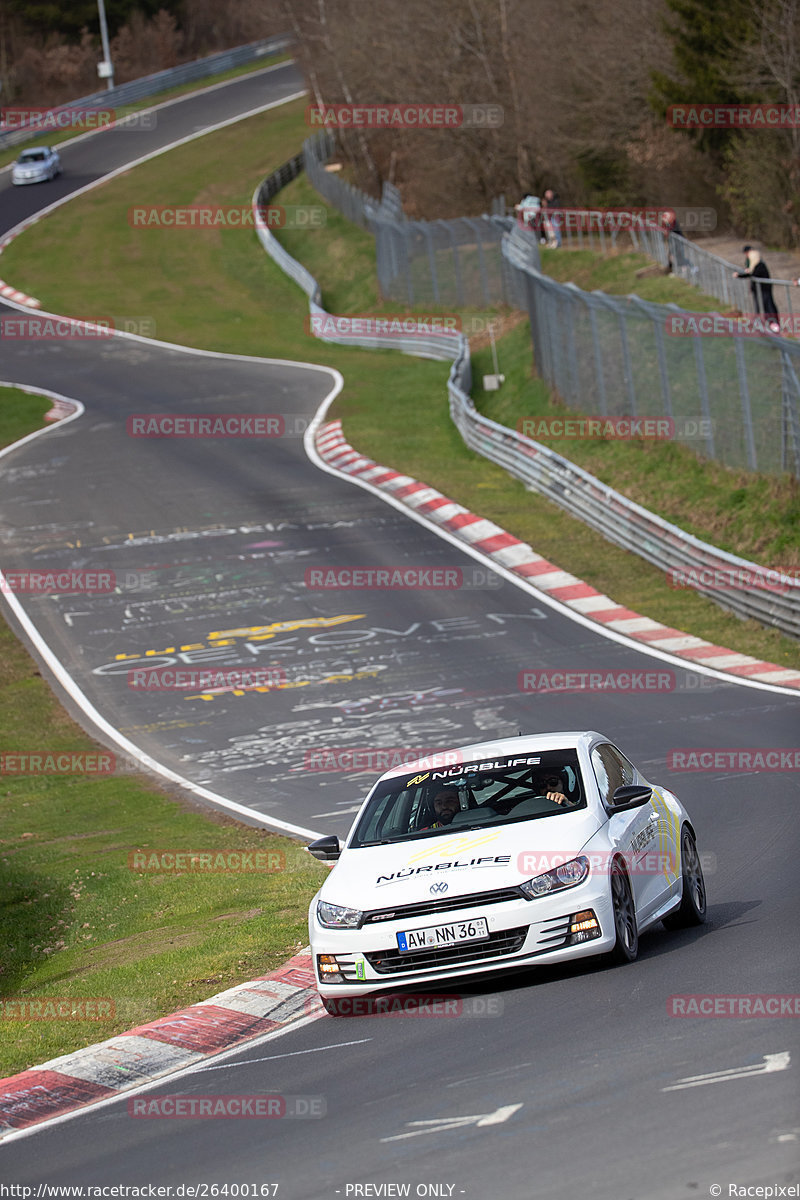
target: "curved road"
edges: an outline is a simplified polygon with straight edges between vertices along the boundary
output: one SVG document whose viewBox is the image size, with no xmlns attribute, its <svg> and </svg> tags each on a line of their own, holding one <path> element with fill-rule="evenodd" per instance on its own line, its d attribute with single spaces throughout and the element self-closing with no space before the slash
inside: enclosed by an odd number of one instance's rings
<svg viewBox="0 0 800 1200">
<path fill-rule="evenodd" d="M 110 595 L 19 597 L 39 630 L 97 709 L 133 743 L 185 777 L 284 823 L 341 835 L 373 769 L 347 771 L 340 751 L 362 747 L 426 747 L 549 728 L 599 728 L 620 742 L 649 776 L 674 788 L 691 808 L 702 850 L 713 855 L 709 923 L 701 932 L 646 935 L 638 965 L 614 970 L 584 966 L 518 977 L 465 992 L 465 1011 L 448 1019 L 318 1018 L 152 1090 L 147 1094 L 282 1094 L 315 1098 L 325 1117 L 268 1121 L 136 1120 L 122 1099 L 13 1140 L 0 1148 L 2 1178 L 29 1184 L 276 1183 L 284 1198 L 404 1194 L 381 1185 L 409 1186 L 408 1194 L 506 1198 L 577 1195 L 666 1198 L 712 1194 L 709 1188 L 789 1182 L 797 1166 L 797 1048 L 791 1019 L 677 1019 L 666 1015 L 672 993 L 790 994 L 795 933 L 798 783 L 794 773 L 674 774 L 665 769 L 667 750 L 679 747 L 785 747 L 796 745 L 800 698 L 705 678 L 610 641 L 503 579 L 371 495 L 317 470 L 304 455 L 300 433 L 337 381 L 325 369 L 187 353 L 115 338 L 104 343 L 3 344 L 3 378 L 63 392 L 84 402 L 86 415 L 20 447 L 0 462 L 2 569 L 100 568 L 114 572 L 119 590 Z M 111 132 L 64 149 L 65 173 L 47 199 L 139 154 L 298 89 L 297 74 L 288 66 L 167 107 L 154 132 Z M 288 688 L 200 697 L 131 689 L 127 673 L 143 659 L 166 667 L 208 664 L 283 671 Z M 155 412 L 277 414 L 287 432 L 275 439 L 149 440 L 127 436 L 126 418 Z M 669 669 L 670 690 L 626 695 L 525 695 L 516 688 L 519 670 L 532 667 Z M 455 566 L 466 583 L 455 591 L 354 592 L 308 589 L 306 571 L 329 566 Z M 11 193 L 6 175 L 0 185 L 6 229 L 41 204 L 38 188 Z M 728 1072 L 687 1086 L 681 1079 Z"/>
</svg>

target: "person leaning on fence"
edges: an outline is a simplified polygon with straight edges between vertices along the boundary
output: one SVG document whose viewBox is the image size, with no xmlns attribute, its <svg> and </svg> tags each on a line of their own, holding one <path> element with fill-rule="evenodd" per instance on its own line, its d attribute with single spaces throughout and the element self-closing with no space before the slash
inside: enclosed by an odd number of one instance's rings
<svg viewBox="0 0 800 1200">
<path fill-rule="evenodd" d="M 779 314 L 773 296 L 772 282 L 762 282 L 771 280 L 770 272 L 759 251 L 746 244 L 743 248 L 743 252 L 746 256 L 746 268 L 742 271 L 734 272 L 734 277 L 738 278 L 751 277 L 750 288 L 757 314 L 763 313 L 771 330 L 776 333 L 780 330 Z"/>
<path fill-rule="evenodd" d="M 515 205 L 514 210 L 518 219 L 524 227 L 530 229 L 541 236 L 541 224 L 542 208 L 539 196 L 526 195 L 519 204 Z"/>
<path fill-rule="evenodd" d="M 674 210 L 665 210 L 661 216 L 661 226 L 667 238 L 668 252 L 668 274 L 682 274 L 686 266 L 686 262 L 681 242 L 676 240 L 674 244 L 670 239 L 670 235 L 675 235 L 676 239 L 683 239 L 683 234 Z M 675 261 L 673 265 L 672 253 L 673 247 L 675 251 Z"/>
</svg>

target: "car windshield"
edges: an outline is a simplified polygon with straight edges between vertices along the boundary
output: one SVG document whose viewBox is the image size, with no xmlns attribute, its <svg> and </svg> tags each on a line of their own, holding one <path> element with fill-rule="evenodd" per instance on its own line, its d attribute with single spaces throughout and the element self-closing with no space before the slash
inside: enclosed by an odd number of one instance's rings
<svg viewBox="0 0 800 1200">
<path fill-rule="evenodd" d="M 575 749 L 505 757 L 481 762 L 421 770 L 387 780 L 377 786 L 360 818 L 349 844 L 351 848 L 447 835 L 448 833 L 561 815 L 586 806 Z"/>
<path fill-rule="evenodd" d="M 22 152 L 19 156 L 19 163 L 33 163 L 46 161 L 48 156 L 48 151 L 41 149 L 30 149 Z"/>
</svg>

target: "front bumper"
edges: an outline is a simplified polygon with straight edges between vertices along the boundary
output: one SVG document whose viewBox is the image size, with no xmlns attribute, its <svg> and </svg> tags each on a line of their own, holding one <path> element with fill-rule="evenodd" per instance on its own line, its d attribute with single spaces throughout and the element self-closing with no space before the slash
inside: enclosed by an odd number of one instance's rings
<svg viewBox="0 0 800 1200">
<path fill-rule="evenodd" d="M 390 920 L 356 929 L 329 930 L 318 924 L 314 902 L 309 925 L 310 941 L 318 990 L 323 997 L 351 997 L 415 986 L 433 986 L 444 982 L 530 965 L 542 965 L 600 954 L 613 948 L 616 937 L 608 880 L 595 875 L 579 886 L 530 901 L 518 897 L 495 905 L 482 905 L 479 897 L 473 906 L 438 911 L 435 915 Z M 397 933 L 456 922 L 463 922 L 486 917 L 490 939 L 410 952 L 398 951 Z M 568 945 L 571 917 L 590 908 L 600 924 L 601 936 Z M 320 977 L 319 955 L 334 956 L 339 972 L 338 978 Z"/>
</svg>

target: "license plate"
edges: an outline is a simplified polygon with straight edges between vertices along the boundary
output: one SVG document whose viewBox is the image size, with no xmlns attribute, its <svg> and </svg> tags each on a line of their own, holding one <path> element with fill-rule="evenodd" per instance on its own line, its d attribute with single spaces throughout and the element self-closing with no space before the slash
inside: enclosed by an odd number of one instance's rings
<svg viewBox="0 0 800 1200">
<path fill-rule="evenodd" d="M 490 936 L 486 917 L 468 921 L 430 927 L 397 934 L 398 949 L 402 952 L 412 952 L 428 949 L 432 947 L 439 948 L 472 941 L 485 940 Z"/>
</svg>

